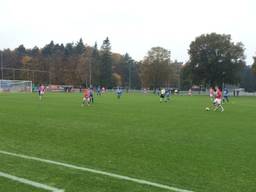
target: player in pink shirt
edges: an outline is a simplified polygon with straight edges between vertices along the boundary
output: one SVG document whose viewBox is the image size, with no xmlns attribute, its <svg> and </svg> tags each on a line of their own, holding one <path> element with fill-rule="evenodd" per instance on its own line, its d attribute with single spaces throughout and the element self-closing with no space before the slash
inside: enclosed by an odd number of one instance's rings
<svg viewBox="0 0 256 192">
<path fill-rule="evenodd" d="M 44 95 L 45 91 L 45 86 L 41 84 L 40 85 L 38 89 L 38 92 L 40 100 L 41 100 L 43 95 Z"/>
<path fill-rule="evenodd" d="M 210 86 L 209 93 L 209 94 L 211 101 L 214 101 L 214 89 L 211 87 Z"/>
</svg>

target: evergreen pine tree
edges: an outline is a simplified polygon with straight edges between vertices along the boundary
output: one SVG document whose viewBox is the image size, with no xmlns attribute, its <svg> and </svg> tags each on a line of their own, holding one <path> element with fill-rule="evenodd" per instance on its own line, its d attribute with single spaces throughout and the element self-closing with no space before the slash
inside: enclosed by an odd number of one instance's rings
<svg viewBox="0 0 256 192">
<path fill-rule="evenodd" d="M 101 47 L 101 55 L 100 72 L 100 85 L 105 87 L 107 88 L 111 88 L 112 86 L 112 60 L 111 55 L 112 57 L 111 48 L 110 42 L 108 36 L 103 42 L 102 46 Z"/>
</svg>

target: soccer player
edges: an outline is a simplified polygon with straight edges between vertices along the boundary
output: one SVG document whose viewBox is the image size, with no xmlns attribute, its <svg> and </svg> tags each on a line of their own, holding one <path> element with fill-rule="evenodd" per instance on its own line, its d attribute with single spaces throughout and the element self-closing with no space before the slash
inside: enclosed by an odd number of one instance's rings
<svg viewBox="0 0 256 192">
<path fill-rule="evenodd" d="M 164 88 L 162 88 L 160 92 L 160 103 L 164 100 L 165 96 L 165 92 L 166 92 Z"/>
<path fill-rule="evenodd" d="M 96 90 L 97 90 L 97 97 L 99 95 L 100 97 L 101 93 L 101 87 L 99 85 Z"/>
<path fill-rule="evenodd" d="M 83 107 L 85 104 L 86 103 L 88 107 L 90 104 L 90 92 L 87 88 L 84 90 L 83 101 L 81 106 Z"/>
<path fill-rule="evenodd" d="M 42 97 L 45 93 L 45 86 L 42 84 L 41 83 L 38 89 L 38 92 L 40 100 L 42 99 Z"/>
<path fill-rule="evenodd" d="M 213 101 L 214 101 L 214 89 L 211 87 L 210 86 L 209 92 L 210 100 Z"/>
<path fill-rule="evenodd" d="M 122 94 L 122 90 L 119 86 L 116 91 L 117 97 L 119 100 Z"/>
<path fill-rule="evenodd" d="M 90 99 L 90 103 L 94 103 L 94 97 L 93 92 L 93 88 L 90 88 L 89 91 Z"/>
<path fill-rule="evenodd" d="M 165 95 L 166 99 L 165 102 L 166 102 L 170 100 L 171 93 L 171 89 L 169 87 L 166 91 Z"/>
<path fill-rule="evenodd" d="M 223 94 L 224 95 L 223 99 L 223 103 L 228 102 L 229 102 L 229 92 L 227 88 L 225 88 Z"/>
<path fill-rule="evenodd" d="M 221 112 L 225 111 L 224 110 L 223 106 L 222 105 L 222 91 L 220 87 L 219 88 L 218 86 L 217 91 L 214 102 L 214 107 L 215 105 L 214 111 L 218 110 L 217 109 L 221 108 Z"/>
<path fill-rule="evenodd" d="M 189 89 L 188 91 L 188 95 L 191 96 L 192 96 L 192 89 Z"/>
<path fill-rule="evenodd" d="M 105 87 L 102 87 L 102 92 L 100 93 L 104 94 L 106 91 Z"/>
</svg>

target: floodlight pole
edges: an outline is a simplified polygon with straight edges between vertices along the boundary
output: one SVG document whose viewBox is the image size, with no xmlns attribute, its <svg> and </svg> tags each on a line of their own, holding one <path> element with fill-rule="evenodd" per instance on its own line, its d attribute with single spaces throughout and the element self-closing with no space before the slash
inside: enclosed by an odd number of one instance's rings
<svg viewBox="0 0 256 192">
<path fill-rule="evenodd" d="M 131 86 L 131 61 L 129 61 L 129 73 L 128 86 L 130 92 Z"/>
<path fill-rule="evenodd" d="M 90 61 L 89 68 L 89 78 L 90 88 L 92 85 L 92 70 L 91 67 L 92 69 L 91 63 Z"/>
</svg>

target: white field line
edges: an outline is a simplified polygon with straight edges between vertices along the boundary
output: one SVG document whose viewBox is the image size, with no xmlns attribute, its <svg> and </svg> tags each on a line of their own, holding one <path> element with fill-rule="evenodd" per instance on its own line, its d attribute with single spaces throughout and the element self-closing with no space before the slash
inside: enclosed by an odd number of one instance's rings
<svg viewBox="0 0 256 192">
<path fill-rule="evenodd" d="M 11 180 L 22 183 L 28 185 L 33 186 L 33 187 L 42 189 L 53 192 L 64 192 L 64 190 L 62 189 L 55 188 L 47 185 L 36 182 L 30 180 L 15 176 L 11 175 L 6 173 L 0 172 L 0 177 L 4 177 Z"/>
<path fill-rule="evenodd" d="M 90 168 L 82 167 L 70 164 L 59 162 L 51 160 L 43 159 L 41 158 L 24 155 L 0 150 L 0 154 L 4 154 L 7 155 L 21 158 L 31 160 L 42 162 L 44 163 L 56 165 L 64 167 L 78 170 L 92 173 L 102 175 L 107 176 L 118 179 L 123 180 L 129 181 L 141 184 L 152 186 L 158 188 L 164 189 L 176 192 L 194 192 L 192 191 L 174 187 L 158 183 L 148 181 L 131 177 L 108 172 L 94 169 Z"/>
</svg>

